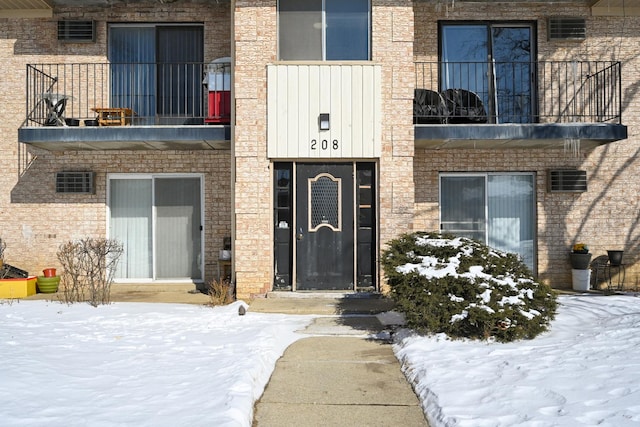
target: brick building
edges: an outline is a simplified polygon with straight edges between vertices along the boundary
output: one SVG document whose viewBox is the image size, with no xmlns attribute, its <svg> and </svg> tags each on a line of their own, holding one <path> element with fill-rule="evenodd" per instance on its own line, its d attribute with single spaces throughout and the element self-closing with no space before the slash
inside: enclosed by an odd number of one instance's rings
<svg viewBox="0 0 640 427">
<path fill-rule="evenodd" d="M 571 287 L 570 248 L 576 242 L 588 243 L 595 258 L 610 249 L 624 249 L 625 287 L 640 285 L 640 200 L 637 81 L 640 2 L 635 0 L 564 1 L 326 0 L 176 0 L 162 1 L 52 0 L 0 0 L 0 57 L 2 61 L 0 143 L 0 236 L 7 244 L 6 260 L 33 272 L 56 265 L 56 248 L 65 241 L 86 237 L 112 237 L 122 242 L 126 251 L 117 271 L 117 282 L 205 284 L 229 270 L 239 298 L 281 292 L 324 290 L 367 291 L 384 289 L 377 258 L 386 241 L 406 231 L 440 229 L 478 238 L 498 248 L 519 253 L 540 279 L 558 288 Z"/>
</svg>

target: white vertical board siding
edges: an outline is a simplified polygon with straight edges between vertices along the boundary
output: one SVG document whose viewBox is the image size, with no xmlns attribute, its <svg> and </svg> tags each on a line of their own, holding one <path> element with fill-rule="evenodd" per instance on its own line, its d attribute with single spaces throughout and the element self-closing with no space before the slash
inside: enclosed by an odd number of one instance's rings
<svg viewBox="0 0 640 427">
<path fill-rule="evenodd" d="M 307 158 L 311 159 L 376 158 L 380 156 L 381 114 L 381 69 L 379 65 L 362 64 L 352 65 L 294 64 L 296 65 L 271 65 L 267 66 L 268 90 L 268 157 L 273 158 Z M 320 113 L 330 113 L 330 131 L 320 131 L 318 120 Z"/>
</svg>

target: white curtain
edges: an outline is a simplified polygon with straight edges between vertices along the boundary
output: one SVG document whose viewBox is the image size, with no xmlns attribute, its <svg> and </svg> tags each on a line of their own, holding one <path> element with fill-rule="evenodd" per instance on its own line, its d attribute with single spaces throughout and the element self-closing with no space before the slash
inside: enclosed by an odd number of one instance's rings
<svg viewBox="0 0 640 427">
<path fill-rule="evenodd" d="M 488 217 L 489 221 L 488 238 L 488 245 L 505 251 L 519 254 L 527 265 L 533 272 L 534 264 L 533 243 L 535 232 L 535 223 L 534 186 L 533 175 L 527 174 L 510 175 L 501 174 L 488 176 Z"/>
<path fill-rule="evenodd" d="M 124 251 L 116 273 L 116 279 L 202 279 L 202 253 L 201 186 L 199 177 L 169 177 L 165 178 L 149 176 L 145 178 L 114 178 L 110 180 L 110 237 L 123 243 Z"/>
<path fill-rule="evenodd" d="M 202 275 L 200 266 L 201 254 L 201 239 L 200 178 L 156 178 L 155 183 L 156 234 L 156 276 L 160 279 L 186 278 L 201 279 Z"/>
<path fill-rule="evenodd" d="M 535 193 L 534 176 L 530 174 L 462 174 L 458 175 L 442 175 L 440 201 L 442 230 L 458 235 L 477 239 L 494 248 L 520 255 L 527 266 L 533 271 L 535 266 L 534 240 L 536 223 L 535 218 Z"/>
<path fill-rule="evenodd" d="M 123 244 L 124 252 L 118 264 L 115 278 L 152 278 L 152 224 L 151 193 L 152 183 L 151 179 L 111 179 L 110 184 L 110 237 L 117 240 Z"/>
</svg>

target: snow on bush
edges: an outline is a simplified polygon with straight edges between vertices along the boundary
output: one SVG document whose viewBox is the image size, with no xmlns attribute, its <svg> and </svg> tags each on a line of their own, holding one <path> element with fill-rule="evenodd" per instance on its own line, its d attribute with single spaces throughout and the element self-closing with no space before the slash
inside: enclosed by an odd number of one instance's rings
<svg viewBox="0 0 640 427">
<path fill-rule="evenodd" d="M 546 330 L 556 311 L 556 294 L 547 286 L 536 282 L 531 273 L 517 255 L 499 251 L 470 239 L 435 233 L 416 232 L 403 235 L 391 241 L 383 254 L 382 262 L 387 282 L 391 289 L 391 297 L 395 300 L 397 309 L 405 314 L 408 327 L 427 333 L 446 333 L 449 337 L 480 339 L 494 338 L 499 341 L 509 341 L 532 338 Z"/>
</svg>

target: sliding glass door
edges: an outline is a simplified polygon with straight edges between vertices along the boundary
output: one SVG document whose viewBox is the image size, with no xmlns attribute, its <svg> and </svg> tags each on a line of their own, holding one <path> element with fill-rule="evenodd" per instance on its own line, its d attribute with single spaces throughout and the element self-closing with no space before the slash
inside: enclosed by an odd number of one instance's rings
<svg viewBox="0 0 640 427">
<path fill-rule="evenodd" d="M 450 89 L 462 89 L 478 96 L 493 122 L 498 123 L 528 123 L 534 120 L 534 78 L 533 61 L 535 57 L 532 25 L 526 24 L 494 23 L 446 23 L 441 26 L 441 90 Z"/>
<path fill-rule="evenodd" d="M 519 254 L 530 269 L 535 272 L 534 242 L 536 229 L 535 204 L 535 180 L 533 174 L 519 173 L 487 173 L 485 174 L 443 174 L 440 178 L 440 210 L 442 231 L 479 240 L 494 248 L 508 252 Z"/>
<path fill-rule="evenodd" d="M 109 227 L 110 237 L 121 242 L 124 247 L 124 254 L 118 266 L 116 278 L 126 280 L 180 280 L 189 279 L 198 281 L 203 279 L 202 234 L 202 207 L 201 176 L 111 175 L 109 181 Z"/>
<path fill-rule="evenodd" d="M 110 179 L 110 237 L 121 242 L 124 248 L 124 256 L 120 258 L 116 278 L 145 279 L 153 277 L 152 248 L 152 179 Z"/>
<path fill-rule="evenodd" d="M 160 279 L 189 278 L 201 278 L 201 272 L 200 265 L 202 261 L 201 248 L 201 209 L 200 178 L 156 178 L 154 182 L 156 230 L 155 236 L 156 272 L 156 278 Z"/>
<path fill-rule="evenodd" d="M 111 107 L 130 108 L 135 112 L 135 123 L 140 125 L 165 124 L 193 123 L 196 118 L 202 118 L 204 109 L 202 84 L 204 52 L 204 31 L 202 25 L 172 25 L 152 24 L 110 24 L 109 29 L 108 56 L 111 65 Z"/>
</svg>

